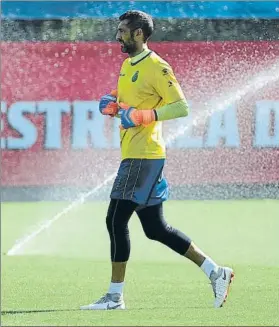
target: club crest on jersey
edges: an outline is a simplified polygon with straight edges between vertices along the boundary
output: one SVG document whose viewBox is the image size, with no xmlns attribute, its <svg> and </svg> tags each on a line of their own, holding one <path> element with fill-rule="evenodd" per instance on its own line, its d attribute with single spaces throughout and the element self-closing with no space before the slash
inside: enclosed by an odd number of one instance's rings
<svg viewBox="0 0 279 327">
<path fill-rule="evenodd" d="M 134 75 L 132 77 L 132 82 L 136 82 L 138 78 L 139 71 L 136 71 Z"/>
</svg>

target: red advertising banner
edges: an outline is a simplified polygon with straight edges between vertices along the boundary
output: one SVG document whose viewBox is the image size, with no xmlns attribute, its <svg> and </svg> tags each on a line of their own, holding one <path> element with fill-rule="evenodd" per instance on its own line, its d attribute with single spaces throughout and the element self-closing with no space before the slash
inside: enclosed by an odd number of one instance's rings
<svg viewBox="0 0 279 327">
<path fill-rule="evenodd" d="M 96 186 L 117 169 L 120 159 L 118 120 L 104 117 L 98 113 L 98 101 L 100 96 L 115 88 L 122 62 L 125 58 L 116 43 L 96 42 L 86 42 L 74 43 L 37 42 L 31 43 L 1 43 L 1 147 L 2 151 L 1 182 L 3 186 L 59 185 L 72 186 Z M 150 48 L 156 51 L 171 64 L 190 104 L 191 112 L 189 117 L 165 123 L 164 135 L 168 145 L 168 157 L 165 174 L 172 185 L 211 183 L 270 183 L 279 181 L 279 42 L 161 42 L 150 44 Z"/>
</svg>

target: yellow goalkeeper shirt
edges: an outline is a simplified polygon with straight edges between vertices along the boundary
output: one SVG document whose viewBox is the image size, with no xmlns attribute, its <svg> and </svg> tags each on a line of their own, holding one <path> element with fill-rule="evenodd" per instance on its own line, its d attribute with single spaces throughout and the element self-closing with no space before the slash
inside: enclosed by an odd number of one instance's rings
<svg viewBox="0 0 279 327">
<path fill-rule="evenodd" d="M 123 102 L 140 110 L 144 110 L 157 109 L 166 105 L 185 99 L 183 93 L 170 65 L 154 52 L 146 48 L 142 53 L 132 58 L 127 58 L 123 63 L 120 73 L 118 83 L 118 102 Z M 130 158 L 151 159 L 166 158 L 166 153 L 164 141 L 162 135 L 162 121 L 156 121 L 146 127 L 140 126 L 120 131 L 121 149 L 121 153 L 122 159 Z"/>
</svg>

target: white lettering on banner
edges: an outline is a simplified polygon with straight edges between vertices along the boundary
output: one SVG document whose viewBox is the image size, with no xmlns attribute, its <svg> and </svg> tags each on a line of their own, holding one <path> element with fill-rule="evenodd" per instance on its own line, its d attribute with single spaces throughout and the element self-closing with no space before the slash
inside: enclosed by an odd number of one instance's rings
<svg viewBox="0 0 279 327">
<path fill-rule="evenodd" d="M 45 149 L 60 149 L 62 146 L 61 138 L 62 139 L 61 125 L 62 121 L 62 114 L 71 112 L 70 102 L 64 101 L 42 101 L 38 102 L 37 113 L 45 113 L 45 120 L 44 141 L 44 145 Z"/>
<path fill-rule="evenodd" d="M 3 132 L 5 127 L 4 116 L 3 114 L 5 114 L 7 110 L 7 106 L 6 102 L 2 101 L 1 102 L 1 135 L 2 133 Z M 1 149 L 5 149 L 6 147 L 6 138 L 5 138 L 1 136 Z"/>
<path fill-rule="evenodd" d="M 27 113 L 34 114 L 36 113 L 36 106 L 35 102 L 17 102 L 12 104 L 7 112 L 7 118 L 8 122 L 12 129 L 16 130 L 22 137 L 7 137 L 7 149 L 27 149 L 36 143 L 37 137 L 38 135 L 36 126 L 23 114 Z"/>
<path fill-rule="evenodd" d="M 97 148 L 107 148 L 107 142 L 105 138 L 104 131 L 104 116 L 100 115 L 98 108 L 98 101 L 73 101 L 73 109 L 72 136 L 72 147 L 75 149 L 85 149 L 89 147 L 89 146 Z M 89 144 L 88 137 L 90 137 L 91 141 Z M 91 117 L 88 116 L 91 115 Z"/>
<path fill-rule="evenodd" d="M 224 111 L 218 111 L 213 113 L 209 122 L 207 137 L 205 144 L 206 147 L 217 147 L 223 138 L 225 146 L 230 147 L 240 147 L 240 142 L 238 128 L 236 109 L 234 106 L 230 106 L 229 108 Z"/>
<path fill-rule="evenodd" d="M 73 103 L 66 101 L 41 101 L 37 102 L 17 102 L 12 104 L 8 110 L 6 102 L 1 102 L 1 149 L 18 149 L 22 150 L 30 148 L 36 143 L 38 136 L 38 127 L 24 114 L 28 113 L 33 116 L 36 114 L 40 115 L 44 114 L 45 123 L 44 126 L 44 144 L 41 146 L 48 150 L 55 149 L 60 149 L 63 147 L 62 138 L 62 122 L 63 114 L 67 114 L 71 119 L 71 123 L 65 126 L 68 130 L 68 134 L 71 138 L 71 145 L 73 149 L 100 148 L 107 149 L 120 147 L 119 127 L 120 121 L 118 118 L 111 120 L 99 113 L 98 105 L 98 101 L 74 101 Z M 191 116 L 167 122 L 166 125 L 171 127 L 170 131 L 175 129 L 183 123 L 189 124 L 189 129 L 172 144 L 172 148 L 215 148 L 220 146 L 220 141 L 224 139 L 223 147 L 240 147 L 240 141 L 237 117 L 237 110 L 235 106 L 231 106 L 225 111 L 213 113 L 208 119 L 208 123 L 202 132 L 202 136 L 195 135 L 191 124 Z M 279 101 L 259 101 L 256 103 L 255 118 L 255 124 L 254 147 L 279 147 Z M 7 132 L 12 129 L 20 135 L 11 137 Z M 4 137 L 5 133 L 9 136 Z"/>
<path fill-rule="evenodd" d="M 256 109 L 255 126 L 254 147 L 279 147 L 279 101 L 274 101 L 264 100 L 256 102 Z"/>
<path fill-rule="evenodd" d="M 172 147 L 179 148 L 215 148 L 219 146 L 222 139 L 226 140 L 225 141 L 223 146 L 228 147 L 240 147 L 240 142 L 237 117 L 237 108 L 234 106 L 230 106 L 227 110 L 223 111 L 215 112 L 209 117 L 208 122 L 208 127 L 206 132 L 204 136 L 199 136 L 193 135 L 193 126 L 191 126 L 191 115 L 185 118 L 179 119 L 179 121 L 176 120 L 175 127 L 177 127 L 184 123 L 185 125 L 189 124 L 187 119 L 189 119 L 190 124 L 188 129 L 184 135 L 179 137 L 174 143 Z"/>
<path fill-rule="evenodd" d="M 119 126 L 120 122 L 119 119 L 113 119 L 112 130 L 106 136 L 105 127 L 107 117 L 104 116 L 99 113 L 99 101 L 75 101 L 73 104 L 74 110 L 73 115 L 72 147 L 75 149 L 84 149 L 90 146 L 96 148 L 102 148 L 106 149 L 111 148 L 119 148 L 120 139 L 119 132 Z M 88 142 L 88 135 L 91 139 L 91 142 Z M 91 118 L 88 117 L 90 112 Z"/>
</svg>

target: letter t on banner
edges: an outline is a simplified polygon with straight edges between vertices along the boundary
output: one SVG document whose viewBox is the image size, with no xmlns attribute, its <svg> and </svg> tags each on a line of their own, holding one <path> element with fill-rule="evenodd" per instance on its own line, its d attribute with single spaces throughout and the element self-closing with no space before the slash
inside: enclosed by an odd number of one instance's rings
<svg viewBox="0 0 279 327">
<path fill-rule="evenodd" d="M 107 148 L 108 144 L 104 131 L 104 116 L 100 115 L 98 107 L 99 102 L 95 101 L 74 101 L 73 106 L 72 136 L 72 147 L 75 149 L 85 149 L 90 147 L 99 148 Z M 90 135 L 90 143 L 88 139 Z"/>
<path fill-rule="evenodd" d="M 61 132 L 62 118 L 62 113 L 70 113 L 71 108 L 70 107 L 70 102 L 66 101 L 42 101 L 38 103 L 38 113 L 45 113 L 45 149 L 60 149 L 62 146 L 62 140 L 61 142 L 62 136 Z"/>
</svg>

